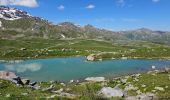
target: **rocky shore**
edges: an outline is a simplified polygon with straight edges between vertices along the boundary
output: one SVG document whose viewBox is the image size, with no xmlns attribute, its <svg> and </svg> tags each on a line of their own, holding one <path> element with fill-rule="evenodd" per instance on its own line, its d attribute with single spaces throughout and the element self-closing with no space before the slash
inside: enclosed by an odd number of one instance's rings
<svg viewBox="0 0 170 100">
<path fill-rule="evenodd" d="M 170 68 L 166 68 L 162 70 L 157 70 L 153 67 L 154 70 L 146 73 L 141 73 L 119 77 L 111 79 L 107 79 L 104 77 L 90 77 L 86 78 L 83 82 L 71 80 L 71 81 L 67 83 L 57 82 L 59 81 L 41 82 L 29 82 L 32 80 L 21 78 L 14 73 L 12 72 L 0 71 L 0 99 L 8 98 L 12 98 L 13 95 L 16 99 L 19 98 L 33 99 L 37 98 L 42 99 L 40 98 L 51 99 L 59 99 L 57 98 L 63 99 L 61 98 L 76 100 L 74 99 L 90 100 L 107 99 L 111 100 L 109 99 L 123 100 L 121 99 L 130 100 L 153 100 L 170 99 Z M 10 90 L 17 91 L 15 94 L 15 92 L 11 92 Z"/>
</svg>

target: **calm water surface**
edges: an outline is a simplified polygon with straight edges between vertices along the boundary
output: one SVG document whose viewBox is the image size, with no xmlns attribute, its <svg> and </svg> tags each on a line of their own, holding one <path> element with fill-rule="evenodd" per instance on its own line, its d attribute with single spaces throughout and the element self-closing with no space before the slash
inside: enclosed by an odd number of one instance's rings
<svg viewBox="0 0 170 100">
<path fill-rule="evenodd" d="M 0 70 L 12 71 L 18 74 L 19 76 L 28 78 L 35 81 L 48 81 L 53 80 L 68 81 L 74 79 L 74 80 L 78 79 L 82 79 L 88 77 L 95 77 L 99 76 L 112 77 L 116 76 L 123 75 L 151 70 L 151 66 L 156 66 L 156 68 L 162 68 L 166 66 L 170 66 L 170 61 L 164 60 L 111 60 L 95 62 L 86 62 L 85 58 L 83 57 L 73 57 L 69 58 L 57 58 L 43 59 L 39 59 L 27 60 L 22 62 L 10 64 L 11 63 L 0 63 Z"/>
</svg>

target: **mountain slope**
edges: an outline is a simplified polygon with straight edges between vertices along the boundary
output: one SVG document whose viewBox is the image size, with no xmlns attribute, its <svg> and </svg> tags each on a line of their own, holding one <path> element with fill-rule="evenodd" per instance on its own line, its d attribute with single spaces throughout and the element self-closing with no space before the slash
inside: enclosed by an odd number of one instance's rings
<svg viewBox="0 0 170 100">
<path fill-rule="evenodd" d="M 153 42 L 166 44 L 170 44 L 170 32 L 158 31 L 154 31 L 144 28 L 139 29 L 135 30 L 125 31 L 115 32 L 97 28 L 91 25 L 80 26 L 70 22 L 66 22 L 60 23 L 56 25 L 49 23 L 48 21 L 38 17 L 35 17 L 31 15 L 24 11 L 16 9 L 17 8 L 12 8 L 1 6 L 0 7 L 0 38 L 3 39 L 17 39 L 22 38 L 22 39 L 26 38 L 29 39 L 34 38 L 53 39 L 66 39 L 70 38 L 87 39 L 94 39 L 112 41 L 124 41 L 137 40 L 148 41 Z"/>
</svg>

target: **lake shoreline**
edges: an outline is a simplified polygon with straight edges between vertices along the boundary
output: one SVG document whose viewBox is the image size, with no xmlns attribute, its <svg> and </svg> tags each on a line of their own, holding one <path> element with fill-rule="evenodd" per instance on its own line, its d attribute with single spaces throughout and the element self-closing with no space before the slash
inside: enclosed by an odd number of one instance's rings
<svg viewBox="0 0 170 100">
<path fill-rule="evenodd" d="M 169 92 L 170 84 L 167 83 L 170 81 L 170 68 L 166 68 L 166 69 L 159 70 L 155 69 L 154 70 L 143 73 L 139 73 L 117 77 L 111 79 L 107 79 L 104 77 L 89 77 L 84 79 L 84 81 L 78 81 L 70 80 L 70 82 L 65 83 L 58 81 L 39 82 L 33 87 L 26 84 L 22 87 L 22 85 L 21 84 L 17 85 L 12 84 L 8 81 L 0 79 L 0 84 L 3 86 L 2 84 L 5 83 L 9 85 L 9 87 L 13 86 L 12 87 L 16 90 L 19 90 L 15 93 L 9 92 L 2 92 L 1 95 L 2 97 L 6 98 L 9 98 L 12 95 L 22 95 L 24 97 L 23 93 L 25 93 L 25 96 L 32 98 L 36 97 L 37 98 L 42 98 L 51 99 L 62 98 L 71 99 L 90 98 L 90 100 L 94 99 L 93 96 L 97 97 L 98 98 L 104 98 L 106 99 L 113 98 L 131 100 L 130 98 L 137 99 L 138 97 L 149 98 L 151 97 L 159 100 L 160 99 L 170 98 Z M 35 94 L 37 94 L 37 96 L 32 96 L 31 97 L 32 93 L 27 91 L 31 91 Z M 85 87 L 87 86 L 90 90 L 91 91 L 87 91 Z M 8 90 L 4 88 L 3 91 L 8 91 L 10 88 L 8 88 Z M 154 82 L 154 87 L 149 83 L 151 83 Z M 10 95 L 10 96 L 6 97 L 6 93 Z M 157 81 L 158 78 L 161 82 Z M 85 92 L 82 95 L 81 93 L 81 92 Z M 22 91 L 21 94 L 20 93 L 19 91 Z M 83 95 L 85 93 L 87 95 Z"/>
</svg>

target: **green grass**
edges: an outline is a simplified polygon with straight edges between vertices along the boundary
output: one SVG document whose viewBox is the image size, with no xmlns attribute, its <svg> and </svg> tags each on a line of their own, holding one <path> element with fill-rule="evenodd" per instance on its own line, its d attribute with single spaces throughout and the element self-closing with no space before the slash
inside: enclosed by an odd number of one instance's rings
<svg viewBox="0 0 170 100">
<path fill-rule="evenodd" d="M 55 99 L 59 99 L 66 100 L 70 99 L 79 100 L 123 100 L 124 98 L 117 97 L 109 98 L 105 98 L 99 95 L 97 95 L 98 91 L 103 87 L 103 83 L 104 82 L 92 82 L 72 83 L 65 83 L 65 85 L 61 85 L 60 82 L 40 82 L 42 83 L 38 83 L 38 84 L 42 89 L 50 87 L 50 85 L 54 85 L 53 91 L 56 91 L 62 88 L 63 88 L 63 92 L 69 93 L 77 95 L 78 96 L 73 98 L 67 97 L 57 97 L 56 95 Z M 139 77 L 138 76 L 139 81 L 133 81 L 135 77 L 133 76 L 129 76 L 127 83 L 129 82 L 131 84 L 138 88 L 142 93 L 146 93 L 150 92 L 155 94 L 159 100 L 166 99 L 166 100 L 170 99 L 170 81 L 168 77 L 169 73 L 156 73 L 155 75 L 144 73 Z M 33 100 L 41 100 L 39 99 L 45 100 L 45 98 L 55 94 L 49 91 L 33 90 L 27 87 L 20 87 L 8 81 L 2 80 L 0 80 L 0 99 L 7 100 Z M 126 84 L 119 82 L 118 81 L 123 78 L 125 78 L 123 75 L 121 78 L 115 79 L 113 82 L 112 80 L 105 82 L 108 83 L 104 85 L 106 87 L 110 87 L 114 88 L 117 84 L 121 84 L 118 86 L 123 89 L 124 89 L 127 84 Z M 129 90 L 128 93 L 129 96 L 135 96 L 137 95 L 136 90 Z M 156 87 L 162 87 L 166 90 L 165 91 L 161 91 L 157 90 L 156 92 L 151 91 Z M 143 84 L 147 86 L 146 87 L 142 87 Z M 27 95 L 23 95 L 23 93 L 27 93 Z M 164 88 L 167 86 L 168 86 L 168 88 Z M 10 94 L 10 97 L 6 97 L 9 96 Z M 145 92 L 144 90 L 145 88 Z"/>
<path fill-rule="evenodd" d="M 77 55 L 83 56 L 87 56 L 90 54 L 96 54 L 96 58 L 99 59 L 107 59 L 114 58 L 119 59 L 123 57 L 126 57 L 132 59 L 135 57 L 142 58 L 157 58 L 155 59 L 164 58 L 169 58 L 170 56 L 170 47 L 168 46 L 157 44 L 147 42 L 137 41 L 130 42 L 126 43 L 115 43 L 103 41 L 91 40 L 76 39 L 68 40 L 45 39 L 44 39 L 37 38 L 35 39 L 27 39 L 9 40 L 1 39 L 0 42 L 0 58 L 3 59 L 16 59 L 33 58 L 37 58 L 58 57 L 78 56 Z M 26 48 L 26 50 L 19 50 L 22 48 Z"/>
</svg>

